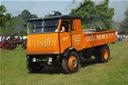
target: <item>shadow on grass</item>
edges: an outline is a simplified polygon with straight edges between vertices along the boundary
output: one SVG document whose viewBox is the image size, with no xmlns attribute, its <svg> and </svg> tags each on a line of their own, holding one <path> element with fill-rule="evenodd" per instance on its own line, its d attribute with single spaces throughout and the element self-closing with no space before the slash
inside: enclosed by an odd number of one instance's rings
<svg viewBox="0 0 128 85">
<path fill-rule="evenodd" d="M 29 73 L 32 74 L 62 74 L 60 73 L 64 74 L 66 73 L 63 73 L 62 68 L 61 67 L 49 66 L 48 65 L 47 69 L 44 70 L 44 69 L 39 73 Z M 82 60 L 81 65 L 80 67 L 83 68 L 97 63 L 95 59 L 90 59 L 88 60 Z M 78 69 L 78 71 L 79 71 L 79 70 Z"/>
<path fill-rule="evenodd" d="M 41 72 L 37 73 L 33 73 L 27 72 L 30 74 L 61 74 L 62 72 L 62 71 L 61 67 L 49 66 L 48 65 L 47 69 L 43 69 Z"/>
<path fill-rule="evenodd" d="M 81 67 L 84 67 L 92 65 L 97 63 L 95 59 L 91 59 L 87 60 L 82 60 L 81 63 Z"/>
</svg>

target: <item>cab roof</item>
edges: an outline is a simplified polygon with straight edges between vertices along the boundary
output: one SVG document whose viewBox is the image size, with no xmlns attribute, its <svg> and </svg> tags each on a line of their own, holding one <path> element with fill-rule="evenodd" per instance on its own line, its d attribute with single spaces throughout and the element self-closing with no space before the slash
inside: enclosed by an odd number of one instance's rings
<svg viewBox="0 0 128 85">
<path fill-rule="evenodd" d="M 28 21 L 28 22 L 33 21 L 38 21 L 49 20 L 62 19 L 80 19 L 82 18 L 78 15 L 63 15 L 59 16 L 53 16 L 42 18 L 33 18 L 29 20 Z"/>
</svg>

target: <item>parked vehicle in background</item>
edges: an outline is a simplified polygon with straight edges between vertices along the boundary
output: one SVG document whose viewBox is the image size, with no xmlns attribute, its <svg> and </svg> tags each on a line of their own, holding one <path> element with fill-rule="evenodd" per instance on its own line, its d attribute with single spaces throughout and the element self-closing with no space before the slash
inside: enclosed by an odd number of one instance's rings
<svg viewBox="0 0 128 85">
<path fill-rule="evenodd" d="M 27 47 L 27 39 L 25 39 L 22 45 L 22 48 L 26 49 Z"/>
<path fill-rule="evenodd" d="M 9 34 L 4 34 L 0 35 L 1 37 L 0 46 L 2 49 L 11 50 L 15 49 L 17 46 L 18 45 L 22 44 L 24 41 L 23 37 L 18 36 L 18 34 L 16 33 L 7 33 Z M 17 37 L 16 38 L 16 36 L 17 36 Z"/>
</svg>

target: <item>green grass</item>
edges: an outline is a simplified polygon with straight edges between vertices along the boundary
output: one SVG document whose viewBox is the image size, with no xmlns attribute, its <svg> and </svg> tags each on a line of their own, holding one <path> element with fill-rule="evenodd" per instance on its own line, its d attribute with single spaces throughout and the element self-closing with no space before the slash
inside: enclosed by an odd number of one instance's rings
<svg viewBox="0 0 128 85">
<path fill-rule="evenodd" d="M 80 68 L 79 71 L 73 74 L 69 74 L 67 75 L 60 72 L 56 72 L 57 69 L 51 70 L 48 72 L 43 73 L 39 74 L 33 74 L 29 73 L 26 67 L 26 50 L 23 50 L 20 46 L 15 49 L 17 50 L 5 51 L 4 51 L 0 49 L 0 85 L 128 85 L 128 42 L 124 41 L 126 42 L 118 42 L 115 44 L 110 44 L 111 55 L 112 59 L 109 60 L 108 63 L 97 63 L 91 62 L 87 64 L 87 63 Z"/>
</svg>

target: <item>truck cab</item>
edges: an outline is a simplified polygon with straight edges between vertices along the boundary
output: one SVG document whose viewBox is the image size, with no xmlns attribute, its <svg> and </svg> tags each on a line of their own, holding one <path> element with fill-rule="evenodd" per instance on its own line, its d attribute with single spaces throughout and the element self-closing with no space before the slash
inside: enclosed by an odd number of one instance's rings
<svg viewBox="0 0 128 85">
<path fill-rule="evenodd" d="M 30 54 L 34 55 L 37 54 L 41 55 L 42 54 L 61 54 L 68 48 L 72 47 L 78 50 L 81 50 L 82 48 L 82 39 L 81 41 L 82 33 L 80 32 L 84 32 L 81 29 L 81 22 L 80 17 L 75 15 L 76 16 L 62 15 L 64 16 L 57 16 L 51 17 L 40 19 L 32 19 L 28 21 L 28 36 L 27 42 L 28 40 L 27 47 L 27 53 Z"/>
</svg>

